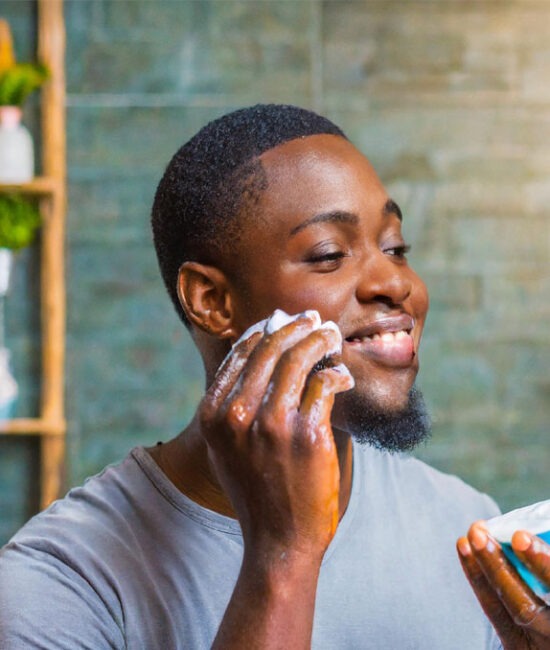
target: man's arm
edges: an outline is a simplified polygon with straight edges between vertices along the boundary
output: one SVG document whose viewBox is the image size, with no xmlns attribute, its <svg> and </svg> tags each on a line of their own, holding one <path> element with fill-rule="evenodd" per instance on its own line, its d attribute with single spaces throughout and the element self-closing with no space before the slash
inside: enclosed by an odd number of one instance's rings
<svg viewBox="0 0 550 650">
<path fill-rule="evenodd" d="M 221 485 L 229 497 L 240 522 L 244 540 L 244 557 L 238 581 L 214 642 L 214 648 L 310 648 L 318 573 L 324 553 L 336 531 L 339 513 L 339 465 L 329 417 L 335 393 L 352 387 L 351 376 L 336 369 L 324 369 L 309 378 L 312 367 L 322 358 L 337 351 L 341 344 L 341 337 L 335 329 L 315 329 L 313 320 L 306 315 L 271 335 L 262 337 L 258 334 L 236 346 L 218 373 L 200 407 L 201 429 L 208 445 L 209 457 Z"/>
<path fill-rule="evenodd" d="M 467 537 L 459 538 L 457 545 L 460 559 L 467 577 L 486 614 L 493 624 L 505 650 L 550 650 L 550 607 L 537 597 L 523 581 L 504 555 L 498 543 L 489 534 L 481 521 L 471 526 Z M 524 531 L 517 531 L 512 538 L 512 546 L 517 556 L 542 582 L 550 587 L 550 547 L 539 538 Z"/>
</svg>

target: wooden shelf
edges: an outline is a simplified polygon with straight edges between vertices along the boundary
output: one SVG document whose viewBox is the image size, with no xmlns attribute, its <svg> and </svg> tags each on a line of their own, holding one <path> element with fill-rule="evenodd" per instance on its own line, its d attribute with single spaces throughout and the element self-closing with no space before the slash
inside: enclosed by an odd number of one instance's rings
<svg viewBox="0 0 550 650">
<path fill-rule="evenodd" d="M 49 421 L 42 418 L 15 418 L 10 420 L 0 421 L 0 435 L 62 435 L 65 433 L 66 425 L 65 421 Z"/>
<path fill-rule="evenodd" d="M 64 253 L 66 197 L 65 74 L 64 66 L 65 48 L 65 33 L 63 13 L 63 0 L 37 0 L 38 12 L 38 59 L 50 69 L 51 76 L 41 90 L 41 114 L 42 174 L 27 183 L 15 184 L 0 184 L 0 194 L 15 192 L 38 197 L 42 218 L 41 247 L 40 254 L 41 284 L 40 297 L 42 356 L 40 414 L 37 418 L 17 418 L 0 422 L 0 435 L 38 436 L 40 444 L 40 505 L 43 509 L 60 496 L 64 484 L 65 425 L 64 406 L 65 319 L 65 286 Z"/>
<path fill-rule="evenodd" d="M 54 194 L 58 188 L 59 182 L 55 177 L 39 176 L 28 182 L 15 184 L 0 183 L 0 193 L 4 194 L 9 193 L 20 193 L 30 195 L 46 196 Z"/>
</svg>

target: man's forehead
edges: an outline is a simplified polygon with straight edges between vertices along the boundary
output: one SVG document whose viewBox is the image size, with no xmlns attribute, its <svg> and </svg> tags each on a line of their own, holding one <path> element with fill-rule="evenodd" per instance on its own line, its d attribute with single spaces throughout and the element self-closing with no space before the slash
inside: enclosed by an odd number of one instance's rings
<svg viewBox="0 0 550 650">
<path fill-rule="evenodd" d="M 347 140 L 339 136 L 329 135 L 315 135 L 287 142 L 264 153 L 260 159 L 266 182 L 266 188 L 261 201 L 264 208 L 286 212 L 296 210 L 309 217 L 324 213 L 345 212 L 360 213 L 364 211 L 395 215 L 401 220 L 401 210 L 389 197 L 374 169 L 366 157 Z"/>
<path fill-rule="evenodd" d="M 314 134 L 316 135 L 305 136 L 289 140 L 274 147 L 264 152 L 260 155 L 260 159 L 266 168 L 275 168 L 282 165 L 291 164 L 302 161 L 306 162 L 316 160 L 323 156 L 326 156 L 335 151 L 345 151 L 349 149 L 359 153 L 355 148 L 348 140 L 341 136 L 330 134 Z"/>
<path fill-rule="evenodd" d="M 259 159 L 268 181 L 275 184 L 279 182 L 293 185 L 307 181 L 328 186 L 340 182 L 346 177 L 348 182 L 355 178 L 359 182 L 369 184 L 382 185 L 374 169 L 364 154 L 344 137 L 327 134 L 322 134 L 296 139 L 286 142 L 263 153 Z"/>
</svg>

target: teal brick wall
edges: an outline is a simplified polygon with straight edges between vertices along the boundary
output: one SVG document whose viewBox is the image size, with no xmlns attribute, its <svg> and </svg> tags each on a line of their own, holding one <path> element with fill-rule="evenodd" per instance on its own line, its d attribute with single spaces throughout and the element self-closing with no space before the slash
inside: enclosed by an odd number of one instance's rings
<svg viewBox="0 0 550 650">
<path fill-rule="evenodd" d="M 156 183 L 175 148 L 207 121 L 237 107 L 259 101 L 292 102 L 321 111 L 338 122 L 371 160 L 405 212 L 405 232 L 413 247 L 410 260 L 427 282 L 433 302 L 423 345 L 420 381 L 434 418 L 433 440 L 418 455 L 492 494 L 505 509 L 550 496 L 548 426 L 550 419 L 550 336 L 547 325 L 550 314 L 550 4 L 544 0 L 66 0 L 67 44 L 67 108 L 69 199 L 67 251 L 68 310 L 67 345 L 68 480 L 71 486 L 125 455 L 130 447 L 170 437 L 185 425 L 202 390 L 200 360 L 164 294 L 150 242 L 149 211 Z M 38 270 L 36 247 L 20 255 L 7 307 L 9 343 L 21 389 L 20 415 L 36 413 L 39 391 Z M 5 540 L 36 508 L 38 461 L 35 440 L 0 437 L 0 541 Z M 11 22 L 20 58 L 34 57 L 35 7 L 31 0 L 3 0 L 0 12 Z M 36 103 L 26 109 L 26 123 L 36 127 Z"/>
</svg>

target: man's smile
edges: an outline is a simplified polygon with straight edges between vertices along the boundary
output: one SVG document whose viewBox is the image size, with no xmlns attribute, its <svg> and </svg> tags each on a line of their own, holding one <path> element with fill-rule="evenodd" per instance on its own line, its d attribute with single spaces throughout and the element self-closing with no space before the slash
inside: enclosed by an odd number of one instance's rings
<svg viewBox="0 0 550 650">
<path fill-rule="evenodd" d="M 405 313 L 400 315 L 385 317 L 371 321 L 344 338 L 344 350 L 348 350 L 365 355 L 370 359 L 379 364 L 390 367 L 401 368 L 411 365 L 415 356 L 415 345 L 412 333 L 414 326 L 414 319 Z"/>
</svg>

